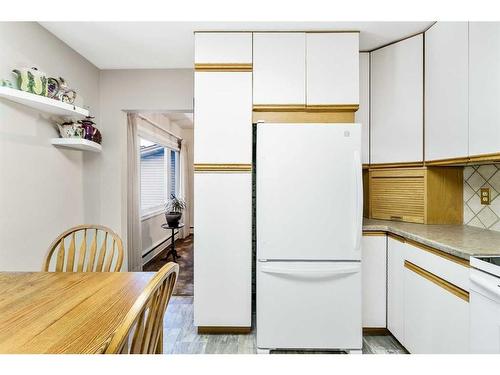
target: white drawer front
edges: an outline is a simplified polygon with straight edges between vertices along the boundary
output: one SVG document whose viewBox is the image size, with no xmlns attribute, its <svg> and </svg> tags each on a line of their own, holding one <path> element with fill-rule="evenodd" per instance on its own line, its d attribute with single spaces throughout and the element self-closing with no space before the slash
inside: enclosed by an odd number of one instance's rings
<svg viewBox="0 0 500 375">
<path fill-rule="evenodd" d="M 405 245 L 405 259 L 416 265 L 457 286 L 467 291 L 470 289 L 469 282 L 469 267 L 465 266 L 431 253 L 427 251 L 407 243 Z"/>
</svg>

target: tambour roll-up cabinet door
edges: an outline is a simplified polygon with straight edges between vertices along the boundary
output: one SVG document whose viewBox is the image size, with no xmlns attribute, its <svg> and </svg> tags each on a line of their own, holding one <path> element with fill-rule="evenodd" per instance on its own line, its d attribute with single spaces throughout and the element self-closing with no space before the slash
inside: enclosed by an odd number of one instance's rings
<svg viewBox="0 0 500 375">
<path fill-rule="evenodd" d="M 469 22 L 469 29 L 469 152 L 470 156 L 500 153 L 500 70 L 499 66 L 500 56 L 500 22 Z"/>
<path fill-rule="evenodd" d="M 254 33 L 253 40 L 253 105 L 305 105 L 306 58 L 305 39 L 305 33 L 276 33 Z"/>
<path fill-rule="evenodd" d="M 431 167 L 427 168 L 393 168 L 369 169 L 369 202 L 370 218 L 392 220 L 430 224 L 463 224 L 463 169 L 459 167 Z"/>
<path fill-rule="evenodd" d="M 371 52 L 371 102 L 370 106 L 371 114 L 370 130 L 371 144 L 371 164 L 390 163 L 414 163 L 423 161 L 423 41 L 422 34 L 410 38 Z"/>
<path fill-rule="evenodd" d="M 426 161 L 455 158 L 466 158 L 468 154 L 468 22 L 438 22 L 425 32 L 425 157 Z"/>
<path fill-rule="evenodd" d="M 370 104 L 369 95 L 370 85 L 369 87 L 370 53 L 359 53 L 359 108 L 355 114 L 355 123 L 361 123 L 362 127 L 362 164 L 370 164 L 369 153 L 370 121 L 369 116 L 370 110 L 369 106 Z"/>
<path fill-rule="evenodd" d="M 252 64 L 252 33 L 248 32 L 197 32 L 195 35 L 195 64 L 239 64 L 243 63 Z"/>
<path fill-rule="evenodd" d="M 359 33 L 343 33 L 306 33 L 306 100 L 308 106 L 323 105 L 359 105 Z"/>
</svg>

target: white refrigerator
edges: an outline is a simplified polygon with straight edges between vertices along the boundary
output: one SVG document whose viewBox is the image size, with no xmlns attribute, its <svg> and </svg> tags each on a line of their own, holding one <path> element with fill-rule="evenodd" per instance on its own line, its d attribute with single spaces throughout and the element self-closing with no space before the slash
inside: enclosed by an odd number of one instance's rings
<svg viewBox="0 0 500 375">
<path fill-rule="evenodd" d="M 257 128 L 256 192 L 257 260 L 257 288 L 256 292 L 257 332 L 257 348 L 263 352 L 272 349 L 310 349 L 345 350 L 349 352 L 359 352 L 362 347 L 361 270 L 362 202 L 361 124 L 312 124 L 258 123 Z"/>
</svg>

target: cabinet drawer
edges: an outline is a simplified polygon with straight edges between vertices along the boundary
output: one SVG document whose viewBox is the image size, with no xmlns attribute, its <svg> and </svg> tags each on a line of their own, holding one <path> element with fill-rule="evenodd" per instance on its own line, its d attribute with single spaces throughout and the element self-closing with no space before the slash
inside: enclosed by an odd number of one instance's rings
<svg viewBox="0 0 500 375">
<path fill-rule="evenodd" d="M 424 205 L 425 182 L 424 169 L 400 169 L 398 170 L 371 170 L 369 187 L 370 191 L 370 217 L 378 219 L 396 220 L 419 223 L 424 223 L 425 210 Z"/>
<path fill-rule="evenodd" d="M 408 261 L 461 288 L 468 292 L 469 290 L 469 262 L 465 260 L 439 251 L 424 245 L 415 243 L 412 241 L 407 241 L 404 257 Z"/>
</svg>

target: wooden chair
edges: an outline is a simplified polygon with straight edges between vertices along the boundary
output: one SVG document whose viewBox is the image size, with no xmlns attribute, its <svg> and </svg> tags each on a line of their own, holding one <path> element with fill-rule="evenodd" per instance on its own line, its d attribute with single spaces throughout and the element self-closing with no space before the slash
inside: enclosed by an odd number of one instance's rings
<svg viewBox="0 0 500 375">
<path fill-rule="evenodd" d="M 105 354 L 161 354 L 163 351 L 163 322 L 166 309 L 176 283 L 179 267 L 177 263 L 169 262 L 158 271 L 134 304 L 122 322 L 113 335 L 107 347 L 103 350 Z"/>
<path fill-rule="evenodd" d="M 121 238 L 107 227 L 99 225 L 81 225 L 69 229 L 57 237 L 50 246 L 44 263 L 42 271 L 71 272 L 115 272 L 120 271 L 123 260 L 123 246 Z"/>
</svg>

